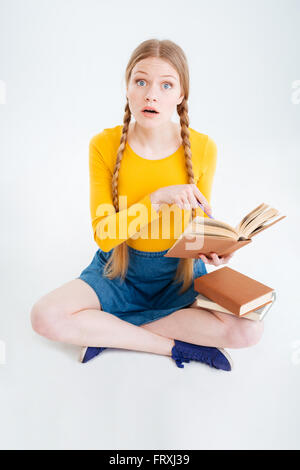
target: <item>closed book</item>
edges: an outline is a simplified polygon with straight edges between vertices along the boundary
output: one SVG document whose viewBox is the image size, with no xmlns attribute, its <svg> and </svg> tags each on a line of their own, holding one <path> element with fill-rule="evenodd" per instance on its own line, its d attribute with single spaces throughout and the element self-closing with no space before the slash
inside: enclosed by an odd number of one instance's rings
<svg viewBox="0 0 300 470">
<path fill-rule="evenodd" d="M 286 217 L 285 215 L 279 217 L 279 211 L 265 203 L 262 203 L 246 215 L 235 228 L 220 220 L 207 218 L 198 216 L 194 218 L 164 256 L 166 257 L 189 258 L 197 258 L 198 254 L 201 253 L 210 257 L 210 253 L 214 252 L 220 257 L 226 256 L 235 251 L 251 243 L 254 236 L 270 227 Z"/>
<path fill-rule="evenodd" d="M 246 318 L 255 321 L 262 321 L 271 307 L 275 301 L 276 297 L 276 293 L 277 292 L 273 291 L 273 298 L 269 301 L 259 307 L 252 310 L 240 316 L 235 314 L 229 310 L 214 302 L 209 299 L 202 294 L 198 294 L 196 298 L 198 307 L 218 312 L 229 314 L 237 317 L 238 318 Z"/>
<path fill-rule="evenodd" d="M 194 279 L 194 289 L 216 303 L 227 309 L 231 312 L 239 316 L 261 306 L 271 300 L 274 289 L 262 283 L 231 268 L 226 266 L 206 274 Z"/>
</svg>

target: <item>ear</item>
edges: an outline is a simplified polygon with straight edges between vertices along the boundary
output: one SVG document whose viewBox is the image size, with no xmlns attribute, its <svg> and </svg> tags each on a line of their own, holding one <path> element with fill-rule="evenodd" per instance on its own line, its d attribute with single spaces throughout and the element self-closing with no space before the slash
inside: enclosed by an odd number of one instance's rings
<svg viewBox="0 0 300 470">
<path fill-rule="evenodd" d="M 177 105 L 181 104 L 184 98 L 184 94 L 182 94 L 178 100 Z"/>
</svg>

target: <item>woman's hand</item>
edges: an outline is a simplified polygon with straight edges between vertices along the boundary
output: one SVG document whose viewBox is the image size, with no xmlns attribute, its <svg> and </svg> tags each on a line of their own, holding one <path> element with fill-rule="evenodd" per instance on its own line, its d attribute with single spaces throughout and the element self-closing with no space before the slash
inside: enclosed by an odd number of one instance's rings
<svg viewBox="0 0 300 470">
<path fill-rule="evenodd" d="M 220 257 L 215 253 L 209 253 L 211 254 L 211 258 L 209 258 L 203 254 L 199 253 L 197 257 L 198 258 L 202 259 L 203 262 L 207 264 L 211 264 L 212 265 L 217 266 L 228 263 L 228 261 L 232 258 L 233 254 L 234 253 L 231 253 L 228 255 L 224 257 Z"/>
<path fill-rule="evenodd" d="M 181 184 L 179 185 L 173 185 L 162 187 L 150 194 L 150 198 L 152 203 L 155 207 L 159 206 L 164 203 L 169 204 L 175 204 L 181 208 L 181 209 L 190 210 L 193 208 L 199 208 L 199 201 L 203 206 L 205 211 L 210 215 L 212 215 L 212 210 L 208 202 L 204 196 L 195 184 Z"/>
</svg>

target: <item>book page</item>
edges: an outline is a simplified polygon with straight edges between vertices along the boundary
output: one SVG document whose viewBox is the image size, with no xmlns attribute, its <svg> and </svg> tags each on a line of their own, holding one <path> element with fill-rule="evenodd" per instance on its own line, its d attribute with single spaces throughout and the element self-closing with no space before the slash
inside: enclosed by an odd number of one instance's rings
<svg viewBox="0 0 300 470">
<path fill-rule="evenodd" d="M 251 233 L 258 227 L 265 224 L 267 221 L 273 218 L 279 214 L 279 211 L 273 208 L 270 208 L 262 214 L 261 214 L 245 227 L 243 231 L 243 235 L 250 237 Z"/>
<path fill-rule="evenodd" d="M 263 212 L 268 206 L 267 204 L 263 203 L 262 203 L 245 216 L 242 220 L 237 226 L 236 229 L 238 233 L 242 233 L 243 230 L 245 226 L 259 214 Z"/>
<path fill-rule="evenodd" d="M 268 228 L 274 224 L 285 218 L 286 218 L 285 214 L 274 221 L 268 224 L 262 225 L 256 228 L 250 235 L 250 239 L 252 239 L 252 237 L 256 235 L 262 231 Z"/>
<path fill-rule="evenodd" d="M 224 222 L 216 219 L 212 219 L 202 218 L 204 219 L 199 221 L 194 219 L 195 223 L 195 227 L 193 227 L 193 229 L 196 233 L 199 225 L 205 226 L 204 227 L 204 231 L 206 234 L 206 227 L 214 227 L 216 228 L 215 233 L 218 234 L 219 230 L 218 231 L 219 228 L 228 230 L 228 231 L 234 233 L 232 234 L 238 235 L 238 233 L 235 228 Z M 210 231 L 210 229 L 207 230 Z"/>
<path fill-rule="evenodd" d="M 202 227 L 204 226 L 199 226 L 199 231 L 194 230 L 188 233 L 190 234 L 198 236 L 204 236 L 204 237 L 208 236 L 227 237 L 236 240 L 238 239 L 238 235 L 230 230 L 220 227 L 208 226 Z"/>
<path fill-rule="evenodd" d="M 256 214 L 252 219 L 248 220 L 246 224 L 243 227 L 243 231 L 245 228 L 248 229 L 249 224 L 253 222 L 253 221 L 257 221 L 258 218 L 268 213 L 268 211 L 266 210 L 264 211 L 260 211 L 260 213 Z M 277 210 L 273 208 L 269 208 L 269 210 L 273 210 L 275 211 Z M 278 211 L 277 212 L 278 214 Z"/>
</svg>

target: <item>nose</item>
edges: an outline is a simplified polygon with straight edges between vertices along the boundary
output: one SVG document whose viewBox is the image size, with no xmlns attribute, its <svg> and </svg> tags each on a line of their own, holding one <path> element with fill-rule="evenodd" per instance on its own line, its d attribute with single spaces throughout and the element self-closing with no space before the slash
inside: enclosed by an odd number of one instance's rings
<svg viewBox="0 0 300 470">
<path fill-rule="evenodd" d="M 157 101 L 157 95 L 155 91 L 153 86 L 151 86 L 148 90 L 145 96 L 145 100 L 148 102 Z"/>
<path fill-rule="evenodd" d="M 146 104 L 149 106 L 154 106 L 157 102 L 157 100 L 154 96 L 153 98 L 148 96 L 147 94 L 147 97 L 145 97 Z"/>
</svg>

